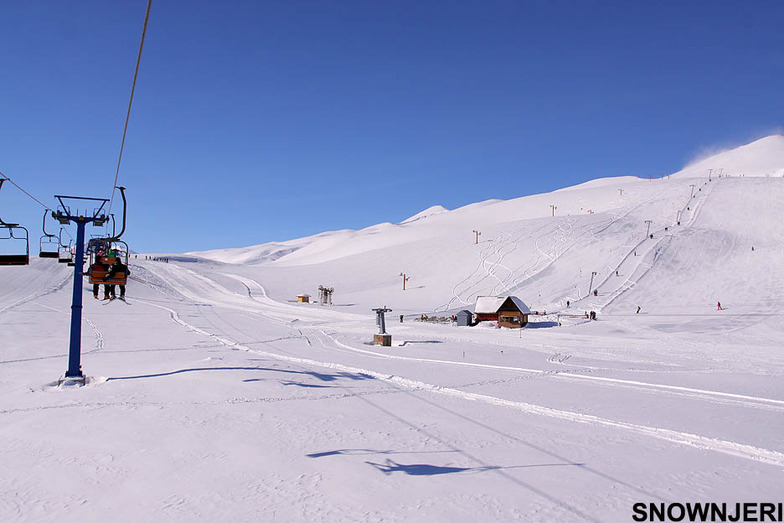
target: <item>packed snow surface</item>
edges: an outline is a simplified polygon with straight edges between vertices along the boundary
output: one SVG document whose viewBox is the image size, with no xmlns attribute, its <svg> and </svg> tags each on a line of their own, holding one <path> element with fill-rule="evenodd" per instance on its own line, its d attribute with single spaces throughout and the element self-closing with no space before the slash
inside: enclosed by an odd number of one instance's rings
<svg viewBox="0 0 784 523">
<path fill-rule="evenodd" d="M 608 178 L 547 194 L 484 202 L 451 211 L 436 206 L 404 222 L 256 246 L 169 257 L 169 263 L 133 256 L 127 302 L 95 300 L 85 283 L 81 344 L 86 386 L 57 383 L 67 367 L 73 268 L 36 257 L 28 267 L 0 267 L 0 457 L 0 519 L 47 521 L 630 521 L 634 503 L 780 502 L 784 461 L 784 327 L 780 303 L 784 290 L 784 141 L 772 136 L 658 179 Z M 536 312 L 524 330 L 497 329 L 489 322 L 458 328 L 446 319 L 462 308 L 473 310 L 477 296 L 516 296 Z M 370 345 L 376 326 L 372 308 L 391 307 L 386 321 L 393 347 Z M 319 285 L 334 288 L 333 306 L 295 303 L 299 292 L 319 297 Z"/>
</svg>

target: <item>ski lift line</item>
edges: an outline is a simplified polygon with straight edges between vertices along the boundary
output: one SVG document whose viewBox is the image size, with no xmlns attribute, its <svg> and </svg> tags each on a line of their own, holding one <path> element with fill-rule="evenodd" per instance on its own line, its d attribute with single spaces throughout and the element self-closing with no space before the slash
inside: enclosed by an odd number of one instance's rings
<svg viewBox="0 0 784 523">
<path fill-rule="evenodd" d="M 2 186 L 2 182 L 7 181 L 19 189 L 24 194 L 49 211 L 53 210 L 47 206 L 24 189 L 11 179 L 4 174 L 5 173 L 0 172 L 0 186 Z"/>
<path fill-rule="evenodd" d="M 62 228 L 62 231 L 64 231 L 70 239 L 72 241 L 74 240 L 73 236 L 70 233 L 67 228 Z"/>
<path fill-rule="evenodd" d="M 127 131 L 138 74 L 142 53 L 150 13 L 152 0 L 148 0 L 145 17 L 138 54 L 135 69 L 127 112 L 124 127 L 119 154 L 115 177 L 111 193 L 112 194 L 108 208 L 107 213 L 111 213 L 114 196 L 114 189 L 117 185 L 118 181 L 120 168 Z"/>
<path fill-rule="evenodd" d="M 49 212 L 54 212 L 49 209 L 46 209 L 43 216 L 42 229 L 45 237 L 52 238 L 57 238 L 59 246 L 63 246 L 61 236 L 64 231 L 67 235 L 73 243 L 73 238 L 69 231 L 63 227 L 61 227 L 58 235 L 47 233 L 46 228 L 45 230 L 46 217 Z"/>
</svg>

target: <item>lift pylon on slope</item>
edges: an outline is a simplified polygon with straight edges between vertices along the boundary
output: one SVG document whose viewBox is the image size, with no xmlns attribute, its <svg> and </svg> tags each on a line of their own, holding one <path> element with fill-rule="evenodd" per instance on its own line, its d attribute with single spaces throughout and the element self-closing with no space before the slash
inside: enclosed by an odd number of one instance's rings
<svg viewBox="0 0 784 523">
<path fill-rule="evenodd" d="M 72 306 L 68 369 L 65 374 L 65 378 L 83 382 L 84 378 L 81 369 L 80 359 L 81 339 L 82 300 L 83 280 L 82 275 L 84 259 L 85 227 L 89 222 L 96 226 L 103 226 L 108 218 L 102 211 L 109 199 L 103 199 L 54 195 L 61 202 L 58 211 L 52 213 L 54 218 L 58 220 L 62 225 L 67 225 L 73 222 L 77 225 L 77 231 Z M 74 212 L 67 203 L 68 199 L 78 203 L 99 205 L 89 213 L 80 213 L 77 208 Z"/>
</svg>

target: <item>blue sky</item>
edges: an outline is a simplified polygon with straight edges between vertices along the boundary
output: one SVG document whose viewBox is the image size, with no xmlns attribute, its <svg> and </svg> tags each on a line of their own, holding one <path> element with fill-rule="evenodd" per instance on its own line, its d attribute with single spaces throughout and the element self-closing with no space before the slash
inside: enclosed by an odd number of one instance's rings
<svg viewBox="0 0 784 523">
<path fill-rule="evenodd" d="M 784 41 L 781 37 L 784 2 L 434 1 L 154 1 L 118 183 L 128 188 L 129 212 L 126 240 L 139 252 L 174 252 L 244 246 L 403 219 L 437 203 L 450 209 L 490 198 L 511 198 L 554 190 L 604 176 L 673 173 L 706 148 L 738 145 L 780 131 L 784 115 Z M 75 1 L 5 2 L 0 23 L 0 171 L 49 206 L 55 206 L 54 194 L 110 197 L 147 1 Z M 0 192 L 0 218 L 28 225 L 36 249 L 43 208 L 7 183 Z"/>
</svg>

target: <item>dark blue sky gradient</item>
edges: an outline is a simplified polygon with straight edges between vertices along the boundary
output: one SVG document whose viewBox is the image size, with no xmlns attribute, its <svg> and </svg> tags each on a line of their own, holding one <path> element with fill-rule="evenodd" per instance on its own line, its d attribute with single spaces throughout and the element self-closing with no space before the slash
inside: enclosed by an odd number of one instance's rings
<svg viewBox="0 0 784 523">
<path fill-rule="evenodd" d="M 673 173 L 707 147 L 735 146 L 780 131 L 784 112 L 784 43 L 781 37 L 784 3 L 777 1 L 733 2 L 453 1 L 335 2 L 307 1 L 154 1 L 120 176 L 130 200 L 127 240 L 135 250 L 171 252 L 250 245 L 344 228 L 360 228 L 384 221 L 398 222 L 434 204 L 453 208 L 489 198 L 509 198 L 554 190 L 598 177 Z M 55 193 L 107 198 L 112 186 L 146 1 L 62 1 L 6 2 L 0 22 L 0 170 L 49 206 Z M 7 184 L 0 193 L 0 217 L 28 225 L 39 236 L 42 208 Z"/>
</svg>

